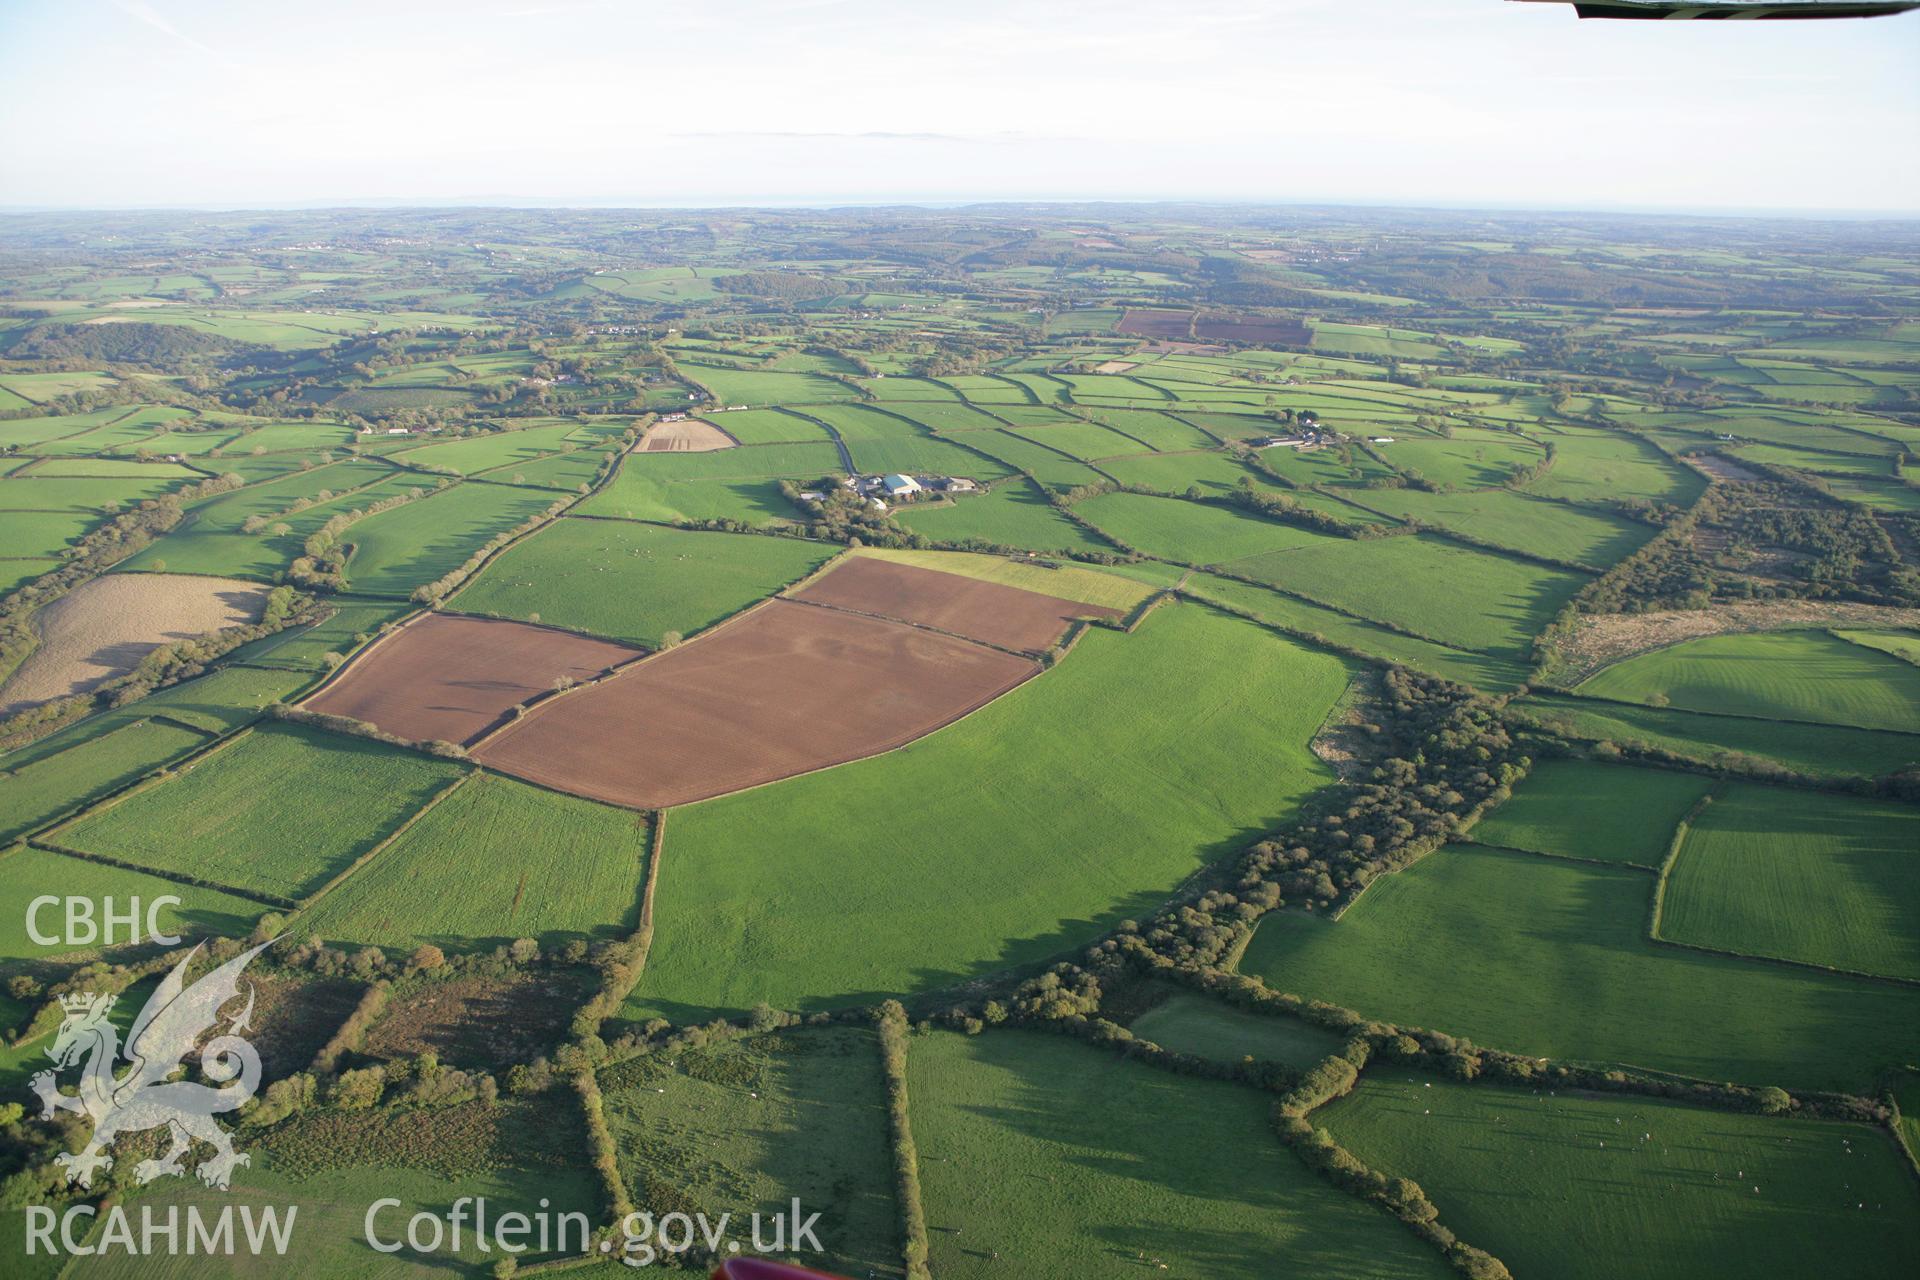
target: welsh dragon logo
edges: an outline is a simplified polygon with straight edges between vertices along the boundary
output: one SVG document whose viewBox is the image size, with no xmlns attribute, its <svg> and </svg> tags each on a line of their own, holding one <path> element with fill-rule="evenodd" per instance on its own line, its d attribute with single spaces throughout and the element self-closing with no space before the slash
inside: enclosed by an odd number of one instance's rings
<svg viewBox="0 0 1920 1280">
<path fill-rule="evenodd" d="M 113 1158 L 105 1152 L 119 1135 L 166 1127 L 172 1145 L 161 1158 L 144 1160 L 134 1168 L 139 1183 L 185 1172 L 182 1160 L 195 1139 L 212 1147 L 216 1154 L 198 1164 L 197 1175 L 210 1187 L 226 1190 L 233 1170 L 250 1162 L 213 1118 L 216 1113 L 234 1111 L 254 1096 L 261 1078 L 261 1062 L 253 1046 L 236 1033 L 249 1029 L 255 994 L 249 983 L 246 1005 L 223 1033 L 208 1040 L 200 1050 L 201 1073 L 222 1087 L 169 1079 L 219 1018 L 220 1008 L 238 995 L 242 970 L 269 943 L 250 949 L 187 987 L 185 971 L 201 949 L 198 945 L 166 975 L 129 1028 L 123 1054 L 129 1068 L 115 1074 L 122 1047 L 109 1015 L 118 997 L 84 994 L 61 997 L 65 1015 L 49 1053 L 57 1068 L 38 1072 L 29 1083 L 43 1104 L 42 1119 L 50 1119 L 59 1111 L 84 1112 L 93 1122 L 93 1133 L 82 1151 L 55 1157 L 73 1185 L 88 1188 L 96 1171 L 111 1168 Z M 63 1093 L 56 1080 L 56 1070 L 84 1063 L 76 1094 Z"/>
</svg>

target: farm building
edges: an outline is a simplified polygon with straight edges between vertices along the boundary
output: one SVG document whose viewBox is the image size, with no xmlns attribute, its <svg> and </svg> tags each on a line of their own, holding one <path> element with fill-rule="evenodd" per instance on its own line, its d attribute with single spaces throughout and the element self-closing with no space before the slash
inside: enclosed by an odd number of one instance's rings
<svg viewBox="0 0 1920 1280">
<path fill-rule="evenodd" d="M 881 487 L 890 497 L 898 498 L 920 492 L 922 487 L 913 477 L 899 474 L 890 474 L 882 478 Z"/>
</svg>

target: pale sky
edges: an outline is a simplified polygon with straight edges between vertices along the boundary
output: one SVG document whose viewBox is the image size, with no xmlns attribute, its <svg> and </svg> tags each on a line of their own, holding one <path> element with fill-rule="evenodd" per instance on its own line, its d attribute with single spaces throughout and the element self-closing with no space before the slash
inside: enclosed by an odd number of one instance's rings
<svg viewBox="0 0 1920 1280">
<path fill-rule="evenodd" d="M 219 206 L 385 200 L 671 205 L 1105 198 L 1457 204 L 1484 207 L 1803 209 L 1920 212 L 1920 14 L 1860 21 L 1760 23 L 1580 23 L 1567 6 L 1464 0 L 698 0 L 0 0 L 0 206 Z"/>
</svg>

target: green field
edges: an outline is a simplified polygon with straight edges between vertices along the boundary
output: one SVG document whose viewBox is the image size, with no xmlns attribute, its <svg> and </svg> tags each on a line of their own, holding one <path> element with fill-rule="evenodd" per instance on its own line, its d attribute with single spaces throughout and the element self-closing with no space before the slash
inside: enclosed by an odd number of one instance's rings
<svg viewBox="0 0 1920 1280">
<path fill-rule="evenodd" d="M 864 1026 L 789 1031 L 677 1054 L 670 1063 L 662 1056 L 634 1060 L 600 1072 L 605 1112 L 635 1204 L 661 1214 L 675 1208 L 734 1216 L 732 1236 L 751 1249 L 750 1215 L 785 1213 L 793 1196 L 822 1217 L 816 1229 L 825 1254 L 787 1255 L 804 1264 L 861 1276 L 899 1276 L 903 1270 L 880 1054 L 875 1032 Z"/>
<path fill-rule="evenodd" d="M 1378 1066 L 1351 1095 L 1316 1112 L 1312 1119 L 1363 1161 L 1388 1175 L 1413 1178 L 1426 1192 L 1448 1227 L 1505 1262 L 1514 1274 L 1581 1280 L 1747 1279 L 1756 1276 L 1902 1277 L 1920 1267 L 1920 1192 L 1885 1133 L 1870 1126 L 1705 1110 L 1655 1098 L 1459 1083 Z"/>
<path fill-rule="evenodd" d="M 1198 994 L 1176 989 L 1164 1000 L 1128 1024 L 1135 1035 L 1167 1049 L 1235 1063 L 1247 1057 L 1266 1062 L 1276 1062 L 1304 1071 L 1342 1048 L 1340 1037 L 1293 1017 L 1248 1012 Z"/>
<path fill-rule="evenodd" d="M 567 438 L 578 426 L 571 421 L 563 421 L 555 424 L 488 433 L 409 450 L 397 456 L 402 461 L 412 465 L 447 468 L 468 475 L 494 468 L 525 464 L 573 446 Z"/>
<path fill-rule="evenodd" d="M 1220 1277 L 1440 1277 L 1451 1274 L 1439 1255 L 1386 1215 L 1330 1185 L 1279 1144 L 1270 1127 L 1270 1098 L 1242 1086 L 1166 1073 L 1059 1037 L 1002 1030 L 971 1038 L 945 1031 L 913 1038 L 908 1055 L 911 1113 L 935 1275 L 1040 1278 L 1153 1274 L 1163 1264 L 1172 1275 Z"/>
<path fill-rule="evenodd" d="M 1010 466 L 1025 472 L 1050 489 L 1065 491 L 1081 485 L 1097 483 L 1102 478 L 1099 472 L 1074 458 L 1007 430 L 967 432 L 964 438 L 970 447 L 1000 459 Z"/>
<path fill-rule="evenodd" d="M 1602 569 L 1631 554 L 1658 532 L 1653 526 L 1562 503 L 1539 501 L 1505 488 L 1469 493 L 1433 493 L 1409 488 L 1372 490 L 1349 495 L 1355 502 L 1402 519 L 1411 519 L 1457 532 L 1479 540 L 1537 556 Z"/>
<path fill-rule="evenodd" d="M 1819 777 L 1878 777 L 1920 762 L 1920 740 L 1909 734 L 1706 714 L 1672 709 L 1657 709 L 1563 695 L 1536 693 L 1510 705 L 1512 710 L 1555 733 L 1578 740 L 1647 746 L 1710 762 L 1771 764 Z"/>
<path fill-rule="evenodd" d="M 707 420 L 744 445 L 796 442 L 822 442 L 830 438 L 824 427 L 806 417 L 776 409 L 744 409 L 725 413 L 706 415 Z"/>
<path fill-rule="evenodd" d="M 1672 706 L 1696 711 L 1920 733 L 1920 667 L 1819 631 L 1786 632 L 1708 636 L 1640 655 L 1605 668 L 1579 685 L 1579 693 L 1637 703 Z"/>
<path fill-rule="evenodd" d="M 1653 875 L 1633 868 L 1595 865 L 1469 846 L 1449 846 L 1405 870 L 1376 880 L 1337 922 L 1287 911 L 1265 917 L 1240 967 L 1277 987 L 1345 1005 L 1368 1015 L 1433 1028 L 1509 1051 L 1598 1062 L 1623 1062 L 1715 1080 L 1825 1089 L 1866 1089 L 1884 1069 L 1920 1054 L 1920 990 L 1661 946 L 1645 938 Z"/>
<path fill-rule="evenodd" d="M 799 511 L 779 494 L 777 478 L 806 482 L 843 471 L 836 448 L 824 443 L 778 444 L 701 453 L 627 454 L 609 483 L 579 506 L 578 513 L 665 522 L 722 518 L 740 519 L 755 523 L 799 517 Z"/>
<path fill-rule="evenodd" d="M 1530 440 L 1508 433 L 1468 428 L 1457 430 L 1452 438 L 1435 438 L 1419 434 L 1395 433 L 1392 443 L 1377 446 L 1382 454 L 1394 467 L 1417 473 L 1427 481 L 1440 486 L 1464 488 L 1482 488 L 1502 485 L 1517 469 L 1532 466 L 1545 457 L 1543 448 Z"/>
<path fill-rule="evenodd" d="M 1133 634 L 1091 629 L 1060 665 L 949 728 L 887 755 L 677 810 L 668 824 L 653 949 L 631 1013 L 700 1016 L 708 1009 L 745 1009 L 762 1000 L 787 1009 L 867 1002 L 877 993 L 912 991 L 1043 959 L 1148 908 L 1199 863 L 1244 846 L 1329 775 L 1304 747 L 1348 682 L 1345 664 L 1197 605 L 1156 610 Z M 871 817 L 910 796 L 915 820 L 897 825 Z"/>
<path fill-rule="evenodd" d="M 1195 487 L 1208 496 L 1227 496 L 1238 490 L 1243 479 L 1262 489 L 1276 489 L 1281 487 L 1269 478 L 1256 472 L 1229 454 L 1221 452 L 1181 452 L 1143 455 L 1105 460 L 1098 468 L 1122 484 L 1147 488 L 1166 494 L 1185 495 Z"/>
<path fill-rule="evenodd" d="M 1875 631 L 1841 630 L 1833 633 L 1852 643 L 1863 645 L 1892 655 L 1920 666 L 1920 633 L 1909 631 Z"/>
<path fill-rule="evenodd" d="M 1600 504 L 1624 498 L 1689 504 L 1705 489 L 1705 478 L 1659 453 L 1654 447 L 1622 433 L 1564 429 L 1554 437 L 1555 463 L 1542 477 L 1526 486 L 1529 493 Z"/>
<path fill-rule="evenodd" d="M 945 542 L 964 542 L 976 539 L 996 545 L 1049 552 L 1073 551 L 1114 553 L 1113 546 L 1055 510 L 1030 481 L 1010 480 L 983 494 L 956 498 L 951 505 L 909 504 L 894 513 L 898 523 L 926 537 Z"/>
<path fill-rule="evenodd" d="M 1679 822 L 1710 788 L 1713 780 L 1697 775 L 1571 760 L 1541 761 L 1514 790 L 1512 798 L 1479 822 L 1470 833 L 1474 841 L 1516 849 L 1656 869 L 1663 863 Z"/>
<path fill-rule="evenodd" d="M 1520 661 L 1531 654 L 1533 639 L 1586 581 L 1579 575 L 1419 535 L 1366 539 L 1319 538 L 1311 544 L 1233 561 L 1228 570 L 1363 616 L 1409 629 L 1441 643 Z"/>
<path fill-rule="evenodd" d="M 1660 927 L 1660 937 L 1737 953 L 1766 956 L 1885 976 L 1920 979 L 1920 814 L 1916 806 L 1844 796 L 1737 784 L 1725 787 L 1691 827 L 1668 878 Z"/>
<path fill-rule="evenodd" d="M 457 568 L 492 538 L 543 512 L 556 498 L 551 492 L 467 482 L 353 523 L 342 537 L 354 547 L 346 572 L 354 590 L 370 594 L 401 597 Z"/>
<path fill-rule="evenodd" d="M 247 898 L 22 845 L 0 857 L 0 960 L 31 959 L 93 948 L 59 945 L 42 946 L 34 942 L 26 929 L 30 901 L 41 896 L 93 898 L 96 923 L 104 924 L 105 900 L 111 897 L 116 913 L 131 910 L 131 900 L 138 899 L 143 940 L 149 906 L 161 897 L 177 897 L 179 904 L 162 907 L 154 917 L 163 931 L 187 938 L 238 938 L 246 936 L 268 907 Z M 43 936 L 60 936 L 65 929 L 62 905 L 42 908 L 36 923 Z M 126 944 L 126 926 L 119 925 L 114 938 L 116 945 Z"/>
<path fill-rule="evenodd" d="M 460 773 L 461 766 L 365 740 L 288 725 L 272 725 L 258 730 L 176 776 L 58 830 L 51 839 L 59 844 L 252 892 L 296 899 L 309 895 L 375 845 Z"/>
<path fill-rule="evenodd" d="M 1262 620 L 1385 660 L 1492 691 L 1510 689 L 1524 682 L 1527 668 L 1518 661 L 1475 653 L 1407 635 L 1268 588 L 1198 572 L 1188 579 L 1183 590 L 1195 597 L 1249 612 Z"/>
<path fill-rule="evenodd" d="M 136 779 L 157 766 L 192 751 L 209 741 L 208 735 L 161 721 L 136 721 L 55 755 L 25 765 L 8 757 L 0 759 L 8 771 L 0 774 L 0 845 Z"/>
<path fill-rule="evenodd" d="M 0 766 L 22 773 L 29 764 L 147 718 L 163 716 L 211 734 L 237 728 L 257 718 L 266 706 L 287 697 L 312 679 L 312 672 L 293 672 L 227 665 L 200 677 L 171 686 L 125 706 L 96 713 L 67 728 L 19 748 L 0 759 Z"/>
<path fill-rule="evenodd" d="M 1074 507 L 1075 514 L 1144 554 L 1184 564 L 1217 565 L 1260 554 L 1321 546 L 1337 539 L 1290 524 L 1286 524 L 1234 508 L 1122 492 L 1105 494 L 1082 501 Z"/>
<path fill-rule="evenodd" d="M 817 569 L 835 552 L 833 546 L 789 538 L 688 531 L 616 520 L 561 519 L 495 558 L 452 603 L 460 612 L 530 620 L 656 648 L 669 632 L 689 637 Z"/>
<path fill-rule="evenodd" d="M 326 895 L 302 919 L 303 926 L 334 944 L 373 945 L 407 951 L 429 941 L 451 952 L 492 946 L 531 936 L 549 949 L 573 938 L 604 940 L 633 931 L 651 828 L 643 816 L 482 772 L 468 780 L 368 864 Z"/>
</svg>

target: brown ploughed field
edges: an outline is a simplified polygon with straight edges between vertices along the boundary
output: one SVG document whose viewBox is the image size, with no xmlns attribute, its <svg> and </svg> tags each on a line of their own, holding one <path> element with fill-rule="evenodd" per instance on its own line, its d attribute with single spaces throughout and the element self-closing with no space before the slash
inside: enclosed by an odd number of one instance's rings
<svg viewBox="0 0 1920 1280">
<path fill-rule="evenodd" d="M 642 451 L 711 451 L 736 447 L 739 442 L 714 424 L 698 419 L 690 419 L 677 422 L 657 424 L 648 430 L 642 441 Z"/>
<path fill-rule="evenodd" d="M 1191 336 L 1190 330 L 1193 318 L 1192 311 L 1176 311 L 1128 309 L 1114 329 L 1116 333 L 1162 339 L 1185 339 Z"/>
<path fill-rule="evenodd" d="M 1275 344 L 1305 346 L 1311 344 L 1312 332 L 1298 319 L 1236 316 L 1218 316 L 1199 319 L 1193 326 L 1195 336 L 1205 340 L 1242 342 L 1256 344 Z"/>
<path fill-rule="evenodd" d="M 1055 644 L 1075 618 L 1125 616 L 1117 609 L 1063 599 L 969 577 L 874 558 L 852 557 L 791 592 L 792 599 L 876 615 L 952 633 L 1003 648 L 1038 653 Z"/>
<path fill-rule="evenodd" d="M 557 789 L 629 807 L 663 809 L 884 752 L 936 730 L 1014 687 L 1040 670 L 1037 664 L 1001 651 L 902 624 L 776 599 L 588 689 L 550 700 L 478 748 L 473 756 L 488 767 Z"/>
<path fill-rule="evenodd" d="M 550 689 L 562 676 L 581 682 L 641 655 L 641 649 L 523 623 L 432 613 L 383 639 L 304 705 L 307 710 L 364 720 L 393 735 L 415 741 L 467 742 L 488 730 L 513 706 Z"/>
</svg>

